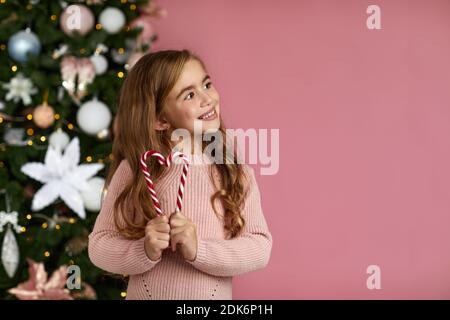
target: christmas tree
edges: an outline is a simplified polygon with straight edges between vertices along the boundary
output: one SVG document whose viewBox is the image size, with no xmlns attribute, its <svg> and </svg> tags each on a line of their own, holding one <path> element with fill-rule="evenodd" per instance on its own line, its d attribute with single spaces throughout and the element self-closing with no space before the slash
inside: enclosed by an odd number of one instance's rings
<svg viewBox="0 0 450 320">
<path fill-rule="evenodd" d="M 164 17 L 166 13 L 151 0 L 89 1 L 26 1 L 0 0 L 0 256 L 0 299 L 121 299 L 125 298 L 126 276 L 108 275 L 90 262 L 87 250 L 87 241 L 105 194 L 104 181 L 110 160 L 118 93 L 126 73 L 141 56 L 150 51 L 157 37 L 152 28 L 152 20 Z M 73 277 L 73 287 L 66 286 Z"/>
</svg>

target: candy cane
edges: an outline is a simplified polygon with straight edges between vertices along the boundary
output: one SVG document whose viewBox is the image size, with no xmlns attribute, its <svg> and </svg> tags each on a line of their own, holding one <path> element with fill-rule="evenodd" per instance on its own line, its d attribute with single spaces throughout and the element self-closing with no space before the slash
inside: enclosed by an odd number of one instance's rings
<svg viewBox="0 0 450 320">
<path fill-rule="evenodd" d="M 140 162 L 142 171 L 152 200 L 156 211 L 158 215 L 162 215 L 163 213 L 161 209 L 161 206 L 154 187 L 154 184 L 151 178 L 146 161 L 149 156 L 153 156 L 156 157 L 159 163 L 169 168 L 174 158 L 178 157 L 182 158 L 184 164 L 177 196 L 177 205 L 176 212 L 180 212 L 182 208 L 182 201 L 184 193 L 184 188 L 186 183 L 186 179 L 189 167 L 189 162 L 187 157 L 183 153 L 179 152 L 170 153 L 167 159 L 161 154 L 154 150 L 148 150 L 142 154 Z"/>
<path fill-rule="evenodd" d="M 187 175 L 189 167 L 189 162 L 187 158 L 183 153 L 179 152 L 175 152 L 175 153 L 169 155 L 169 158 L 171 162 L 173 158 L 180 157 L 183 161 L 184 162 L 183 167 L 182 175 L 181 175 L 179 188 L 177 198 L 177 207 L 176 212 L 180 212 L 182 208 L 182 201 L 184 193 L 184 189 L 186 182 Z M 170 166 L 170 161 L 169 164 Z"/>
</svg>

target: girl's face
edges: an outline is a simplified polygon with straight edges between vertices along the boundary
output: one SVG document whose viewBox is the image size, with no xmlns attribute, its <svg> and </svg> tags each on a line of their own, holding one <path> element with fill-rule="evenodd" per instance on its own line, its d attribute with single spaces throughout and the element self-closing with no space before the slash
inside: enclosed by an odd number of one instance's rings
<svg viewBox="0 0 450 320">
<path fill-rule="evenodd" d="M 202 133 L 207 130 L 216 131 L 220 126 L 220 120 L 219 95 L 212 83 L 210 78 L 206 73 L 201 64 L 196 59 L 190 59 L 184 66 L 180 77 L 166 99 L 163 113 L 156 125 L 157 130 L 174 130 L 180 128 L 187 129 L 193 136 L 194 132 L 194 121 L 201 123 Z"/>
</svg>

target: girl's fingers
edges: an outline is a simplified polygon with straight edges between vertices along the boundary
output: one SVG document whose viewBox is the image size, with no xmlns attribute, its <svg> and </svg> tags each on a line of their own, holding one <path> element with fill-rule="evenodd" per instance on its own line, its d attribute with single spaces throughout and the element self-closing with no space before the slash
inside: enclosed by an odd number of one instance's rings
<svg viewBox="0 0 450 320">
<path fill-rule="evenodd" d="M 158 216 L 148 221 L 147 226 L 148 224 L 155 225 L 162 223 L 168 223 L 169 221 L 169 217 L 168 219 L 167 215 L 160 215 L 162 216 Z"/>
<path fill-rule="evenodd" d="M 169 245 L 167 241 L 160 240 L 156 240 L 155 243 L 155 245 L 158 249 L 163 250 L 167 248 L 168 248 Z"/>
<path fill-rule="evenodd" d="M 156 231 L 165 233 L 169 233 L 171 228 L 170 229 L 170 225 L 167 223 L 160 223 L 155 225 L 154 226 L 153 224 L 152 229 Z"/>
<path fill-rule="evenodd" d="M 178 234 L 176 235 L 172 237 L 171 236 L 170 242 L 173 253 L 176 249 L 176 247 L 180 237 L 180 234 Z"/>
<path fill-rule="evenodd" d="M 170 229 L 170 236 L 171 238 L 177 234 L 178 234 L 184 231 L 186 227 L 182 226 L 181 227 L 173 228 Z"/>
<path fill-rule="evenodd" d="M 156 238 L 159 240 L 165 241 L 169 241 L 170 240 L 170 236 L 169 233 L 163 232 L 156 232 Z"/>
<path fill-rule="evenodd" d="M 181 218 L 177 216 L 173 216 L 175 217 L 171 218 L 169 223 L 171 228 L 175 228 L 178 227 L 185 225 L 188 221 L 187 219 Z"/>
</svg>

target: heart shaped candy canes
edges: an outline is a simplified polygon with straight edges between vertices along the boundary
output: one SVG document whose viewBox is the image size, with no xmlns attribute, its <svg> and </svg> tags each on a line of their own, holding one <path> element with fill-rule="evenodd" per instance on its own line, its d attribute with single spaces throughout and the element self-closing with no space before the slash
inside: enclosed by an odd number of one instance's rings
<svg viewBox="0 0 450 320">
<path fill-rule="evenodd" d="M 160 153 L 154 150 L 148 150 L 142 154 L 140 162 L 142 171 L 156 211 L 159 216 L 163 214 L 159 200 L 155 191 L 154 184 L 151 178 L 146 162 L 147 158 L 152 156 L 157 158 L 158 162 L 163 165 L 169 168 L 174 158 L 178 157 L 182 158 L 183 162 L 184 162 L 182 174 L 180 178 L 180 183 L 178 191 L 177 200 L 177 205 L 176 212 L 180 212 L 182 208 L 182 201 L 184 192 L 184 188 L 186 183 L 186 179 L 189 167 L 189 161 L 187 157 L 182 153 L 177 151 L 177 152 L 170 153 L 167 159 Z"/>
</svg>

